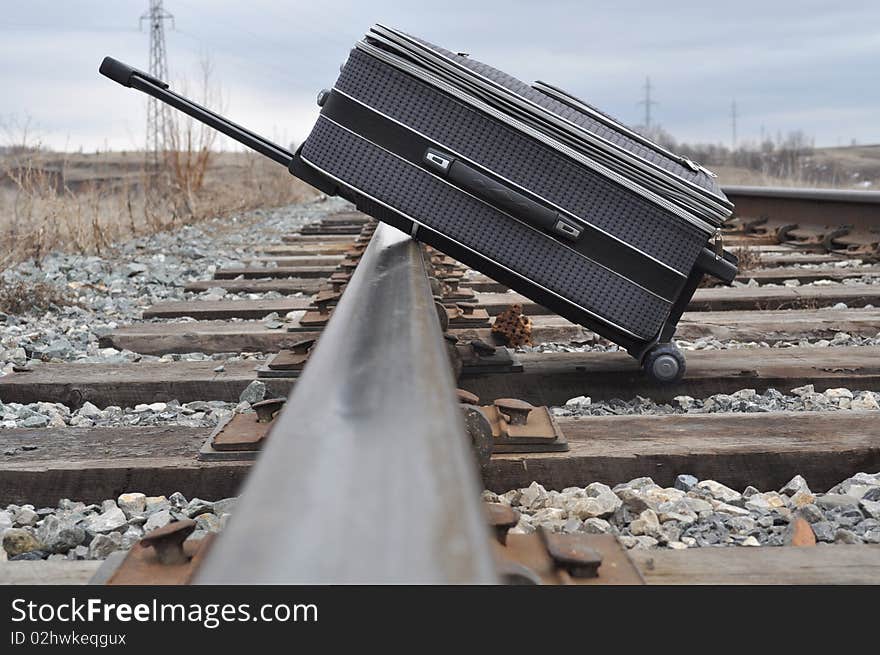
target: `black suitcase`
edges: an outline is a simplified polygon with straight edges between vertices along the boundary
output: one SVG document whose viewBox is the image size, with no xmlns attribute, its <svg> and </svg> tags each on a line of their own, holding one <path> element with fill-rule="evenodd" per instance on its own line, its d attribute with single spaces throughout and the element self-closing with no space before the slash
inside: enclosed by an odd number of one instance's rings
<svg viewBox="0 0 880 655">
<path fill-rule="evenodd" d="M 720 224 L 733 210 L 710 171 L 647 140 L 586 103 L 545 82 L 529 86 L 466 55 L 452 53 L 395 30 L 375 25 L 351 52 L 332 90 L 319 93 L 320 117 L 306 141 L 294 154 L 174 93 L 163 82 L 107 57 L 99 70 L 112 79 L 161 99 L 288 167 L 293 174 L 330 195 L 344 196 L 365 213 L 399 228 L 554 311 L 622 345 L 657 381 L 675 381 L 684 373 L 684 356 L 671 342 L 677 322 L 705 273 L 728 283 L 736 276 L 736 258 L 717 247 Z"/>
</svg>

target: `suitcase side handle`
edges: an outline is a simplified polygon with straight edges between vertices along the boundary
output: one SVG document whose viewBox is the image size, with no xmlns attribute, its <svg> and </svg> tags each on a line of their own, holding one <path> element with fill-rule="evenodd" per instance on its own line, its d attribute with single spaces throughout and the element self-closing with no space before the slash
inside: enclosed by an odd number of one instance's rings
<svg viewBox="0 0 880 655">
<path fill-rule="evenodd" d="M 738 273 L 738 261 L 736 257 L 727 251 L 722 251 L 719 255 L 709 248 L 703 248 L 700 252 L 696 261 L 695 268 L 706 274 L 710 275 L 729 285 L 734 281 Z"/>
<path fill-rule="evenodd" d="M 423 163 L 432 171 L 440 175 L 456 186 L 506 212 L 539 228 L 571 241 L 578 241 L 584 228 L 569 218 L 492 179 L 466 163 L 444 152 L 429 148 L 423 156 Z"/>
<path fill-rule="evenodd" d="M 146 73 L 110 57 L 105 57 L 100 66 L 99 73 L 124 86 L 136 89 L 159 100 L 216 129 L 222 133 L 289 168 L 294 159 L 294 154 L 269 140 L 205 108 L 170 90 L 168 84 Z"/>
</svg>

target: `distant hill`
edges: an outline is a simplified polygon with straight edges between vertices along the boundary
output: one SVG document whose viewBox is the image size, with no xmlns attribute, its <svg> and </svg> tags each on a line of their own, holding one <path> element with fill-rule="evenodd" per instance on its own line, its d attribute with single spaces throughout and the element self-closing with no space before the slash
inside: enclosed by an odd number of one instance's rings
<svg viewBox="0 0 880 655">
<path fill-rule="evenodd" d="M 821 148 L 814 148 L 810 152 L 801 154 L 798 158 L 794 174 L 782 175 L 774 175 L 768 171 L 771 167 L 758 165 L 737 165 L 726 163 L 710 164 L 709 168 L 718 175 L 722 184 L 745 185 L 821 187 L 833 188 L 875 190 L 880 191 L 880 144 L 869 145 Z"/>
</svg>

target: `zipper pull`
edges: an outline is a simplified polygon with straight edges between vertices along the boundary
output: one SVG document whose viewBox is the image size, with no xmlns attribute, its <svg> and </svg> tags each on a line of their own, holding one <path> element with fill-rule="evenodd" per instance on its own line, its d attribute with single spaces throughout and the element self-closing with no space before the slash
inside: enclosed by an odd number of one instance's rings
<svg viewBox="0 0 880 655">
<path fill-rule="evenodd" d="M 717 228 L 713 238 L 713 248 L 715 256 L 720 259 L 723 254 L 723 236 L 722 232 L 720 228 Z"/>
<path fill-rule="evenodd" d="M 700 172 L 708 176 L 713 178 L 717 178 L 717 174 L 703 166 L 693 161 L 686 157 L 680 157 L 680 163 L 689 168 L 695 172 Z"/>
</svg>

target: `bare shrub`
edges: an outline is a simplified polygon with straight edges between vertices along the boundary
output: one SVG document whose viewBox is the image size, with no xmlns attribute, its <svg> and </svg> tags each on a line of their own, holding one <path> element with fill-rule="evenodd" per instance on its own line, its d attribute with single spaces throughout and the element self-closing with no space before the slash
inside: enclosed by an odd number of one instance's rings
<svg viewBox="0 0 880 655">
<path fill-rule="evenodd" d="M 747 246 L 743 246 L 733 250 L 732 253 L 738 258 L 738 268 L 741 273 L 759 268 L 760 268 L 761 261 L 760 252 L 754 248 Z"/>
<path fill-rule="evenodd" d="M 201 191 L 205 182 L 205 175 L 212 157 L 212 149 L 217 137 L 217 131 L 181 112 L 170 112 L 166 121 L 164 138 L 166 146 L 164 160 L 175 204 L 173 218 L 180 216 L 193 217 L 199 214 L 196 194 Z M 200 93 L 196 101 L 203 106 L 218 106 L 222 105 L 220 91 L 211 84 L 212 65 L 209 59 L 202 59 L 201 66 Z M 181 84 L 183 96 L 188 96 L 187 89 L 188 83 Z"/>
<path fill-rule="evenodd" d="M 57 162 L 39 150 L 8 159 L 3 169 L 8 183 L 5 195 L 10 196 L 4 222 L 0 222 L 0 237 L 3 246 L 0 252 L 0 268 L 14 262 L 29 259 L 37 261 L 52 250 L 61 249 L 82 253 L 99 252 L 124 233 L 121 225 L 113 218 L 120 208 L 122 197 L 96 184 L 85 184 L 75 192 L 64 183 L 64 161 Z"/>
<path fill-rule="evenodd" d="M 0 278 L 0 312 L 17 315 L 36 310 L 41 311 L 64 306 L 78 306 L 77 302 L 67 290 L 52 284 L 43 282 L 28 282 L 21 280 L 8 280 Z"/>
<path fill-rule="evenodd" d="M 260 208 L 290 204 L 314 195 L 314 191 L 289 175 L 284 168 L 254 153 L 220 152 L 214 149 L 217 133 L 213 129 L 178 112 L 170 111 L 165 133 L 165 147 L 158 172 L 142 152 L 54 153 L 42 148 L 30 121 L 0 120 L 0 129 L 5 147 L 0 150 L 0 269 L 29 258 L 37 262 L 52 250 L 99 254 L 117 241 L 139 234 L 150 234 L 186 224 Z M 211 83 L 211 63 L 202 61 L 197 102 L 222 109 L 221 94 Z"/>
<path fill-rule="evenodd" d="M 115 242 L 137 235 L 154 233 L 187 223 L 223 217 L 258 208 L 286 205 L 314 196 L 313 189 L 289 175 L 286 169 L 254 153 L 211 151 L 207 158 L 196 154 L 202 149 L 193 147 L 191 165 L 182 162 L 190 156 L 181 152 L 181 176 L 178 183 L 157 183 L 144 165 L 144 152 L 125 153 L 115 152 L 88 154 L 47 152 L 35 146 L 0 154 L 0 269 L 29 258 L 36 262 L 53 250 L 101 254 Z"/>
</svg>

